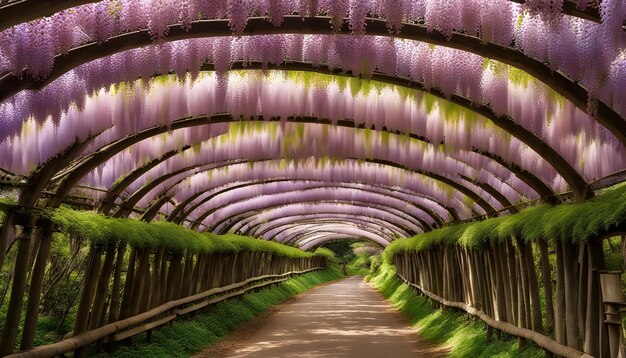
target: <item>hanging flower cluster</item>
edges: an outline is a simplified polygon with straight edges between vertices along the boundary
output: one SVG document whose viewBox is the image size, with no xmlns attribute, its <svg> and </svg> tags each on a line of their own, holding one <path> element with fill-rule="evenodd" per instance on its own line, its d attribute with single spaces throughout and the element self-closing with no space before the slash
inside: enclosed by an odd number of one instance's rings
<svg viewBox="0 0 626 358">
<path fill-rule="evenodd" d="M 326 157 L 330 152 L 339 153 L 331 159 L 336 160 L 343 158 L 367 159 L 371 158 L 392 161 L 407 168 L 432 172 L 447 176 L 453 181 L 457 181 L 459 174 L 476 177 L 478 180 L 487 182 L 514 202 L 521 201 L 519 192 L 524 192 L 530 199 L 537 196 L 523 183 L 514 180 L 507 184 L 489 170 L 493 170 L 502 176 L 511 174 L 483 157 L 478 162 L 474 162 L 480 169 L 469 167 L 463 162 L 446 156 L 431 149 L 424 148 L 425 144 L 408 142 L 401 137 L 393 136 L 383 141 L 378 136 L 366 135 L 353 129 L 333 128 L 329 130 L 321 125 L 313 125 L 300 129 L 301 125 L 287 124 L 277 130 L 271 126 L 254 126 L 257 130 L 253 133 L 237 129 L 236 139 L 222 136 L 201 144 L 199 150 L 185 152 L 184 155 L 171 158 L 150 170 L 125 190 L 130 195 L 143 186 L 169 173 L 178 172 L 183 168 L 184 172 L 169 179 L 152 190 L 139 201 L 139 206 L 147 208 L 155 198 L 163 195 L 176 196 L 177 200 L 182 201 L 202 189 L 196 188 L 194 192 L 187 191 L 184 185 L 176 186 L 185 178 L 201 171 L 205 172 L 225 165 L 251 161 L 265 162 L 269 161 L 301 159 L 312 157 Z M 271 192 L 271 189 L 282 189 L 288 183 L 263 186 L 263 192 L 242 189 L 224 196 L 214 198 L 199 209 L 200 212 L 248 197 Z M 96 175 L 110 177 L 110 169 L 120 163 L 120 159 L 127 156 L 118 155 L 108 162 L 103 169 L 96 171 Z M 459 182 L 488 199 L 491 205 L 498 208 L 503 207 L 481 189 L 466 181 Z M 286 144 L 292 146 L 301 143 L 321 143 L 305 151 L 301 148 L 285 148 Z M 294 134 L 299 138 L 297 142 L 292 141 Z M 135 148 L 131 148 L 128 152 L 135 153 Z M 84 184 L 94 185 L 87 180 Z M 410 158 L 406 153 L 413 153 Z M 425 207 L 432 206 L 426 202 Z M 367 140 L 374 142 L 368 145 Z"/>
<path fill-rule="evenodd" d="M 53 123 L 58 123 L 58 119 L 72 102 L 79 108 L 85 104 L 84 92 L 90 93 L 108 85 L 112 79 L 122 81 L 132 79 L 143 73 L 165 72 L 172 67 L 181 77 L 189 68 L 195 77 L 204 61 L 216 61 L 212 54 L 219 54 L 219 68 L 227 68 L 232 61 L 257 61 L 279 64 L 282 54 L 287 53 L 295 60 L 322 63 L 327 61 L 333 66 L 344 68 L 366 76 L 375 68 L 423 82 L 427 87 L 438 87 L 448 94 L 461 94 L 478 103 L 487 103 L 498 113 L 507 114 L 532 131 L 557 150 L 575 166 L 581 167 L 586 177 L 595 178 L 612 171 L 610 165 L 602 160 L 595 167 L 581 164 L 595 162 L 592 156 L 599 151 L 610 153 L 619 152 L 622 147 L 611 133 L 545 86 L 523 72 L 492 61 L 486 62 L 478 56 L 464 56 L 463 52 L 439 47 L 432 48 L 421 43 L 372 37 L 353 38 L 346 36 L 328 38 L 321 36 L 284 35 L 280 36 L 263 36 L 237 39 L 189 40 L 129 51 L 82 66 L 56 81 L 39 92 L 23 92 L 11 100 L 0 105 L 3 121 L 4 136 L 21 131 L 21 120 L 31 115 L 41 124 L 51 115 Z M 221 79 L 215 87 L 215 111 L 229 111 L 222 104 L 227 102 L 227 81 Z M 356 47 L 370 50 L 371 57 L 354 57 L 351 51 Z M 375 54 L 376 44 L 385 44 L 390 47 L 385 56 Z M 428 138 L 436 143 L 444 137 L 430 134 Z M 611 68 L 616 72 L 622 73 L 619 61 Z M 320 49 L 319 42 L 331 45 L 326 49 Z M 466 140 L 477 140 L 466 135 Z M 403 125 L 399 120 L 395 128 Z M 320 94 L 326 89 L 317 89 Z M 300 37 L 300 41 L 289 40 Z M 616 90 L 620 84 L 614 83 Z"/>
<path fill-rule="evenodd" d="M 602 22 L 598 23 L 561 14 L 563 0 L 529 0 L 523 5 L 507 0 L 321 0 L 183 0 L 174 2 L 162 0 L 105 0 L 58 12 L 50 17 L 21 24 L 0 32 L 0 74 L 12 72 L 16 76 L 26 75 L 40 80 L 47 77 L 54 64 L 54 56 L 89 42 L 104 42 L 112 36 L 146 28 L 154 41 L 159 43 L 166 39 L 170 26 L 181 26 L 189 31 L 197 19 L 211 19 L 228 18 L 231 29 L 237 35 L 242 33 L 250 16 L 267 16 L 269 21 L 276 26 L 282 25 L 284 16 L 296 13 L 303 15 L 329 15 L 333 26 L 338 29 L 346 16 L 352 31 L 357 35 L 366 33 L 366 18 L 384 18 L 391 33 L 400 33 L 403 23 L 423 24 L 431 31 L 439 31 L 449 38 L 455 30 L 478 37 L 485 41 L 505 46 L 513 45 L 528 55 L 549 64 L 553 69 L 562 71 L 575 80 L 580 80 L 595 93 L 602 96 L 606 82 L 621 79 L 612 77 L 621 74 L 605 71 L 620 55 L 626 40 L 622 27 L 626 12 L 626 3 L 620 0 L 603 0 L 598 4 Z M 583 8 L 588 5 L 583 1 L 578 6 Z"/>
<path fill-rule="evenodd" d="M 322 163 L 314 157 L 295 161 L 264 161 L 251 166 L 247 163 L 232 165 L 226 168 L 218 168 L 190 176 L 180 183 L 179 189 L 184 191 L 189 195 L 203 192 L 237 183 L 276 178 L 285 178 L 293 180 L 310 180 L 328 183 L 343 182 L 361 183 L 368 185 L 403 188 L 410 193 L 420 193 L 419 195 L 449 206 L 455 209 L 461 217 L 472 217 L 472 212 L 485 213 L 482 209 L 458 191 L 443 189 L 440 182 L 423 175 L 379 164 L 349 160 Z M 202 210 L 198 208 L 190 219 L 196 218 Z"/>
</svg>

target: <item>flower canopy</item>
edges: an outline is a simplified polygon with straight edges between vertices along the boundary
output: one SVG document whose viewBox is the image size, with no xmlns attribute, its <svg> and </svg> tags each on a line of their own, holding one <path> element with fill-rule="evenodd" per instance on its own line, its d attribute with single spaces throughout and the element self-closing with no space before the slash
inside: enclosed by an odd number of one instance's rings
<svg viewBox="0 0 626 358">
<path fill-rule="evenodd" d="M 63 203 L 78 203 L 112 216 L 172 221 L 200 231 L 231 232 L 293 244 L 309 250 L 335 238 L 363 238 L 385 245 L 394 240 L 474 217 L 490 217 L 517 212 L 521 206 L 542 202 L 583 201 L 595 195 L 595 191 L 626 177 L 626 3 L 621 0 L 584 1 L 554 0 L 122 0 L 49 2 L 0 0 L 0 174 L 20 188 L 19 205 L 57 207 Z"/>
</svg>

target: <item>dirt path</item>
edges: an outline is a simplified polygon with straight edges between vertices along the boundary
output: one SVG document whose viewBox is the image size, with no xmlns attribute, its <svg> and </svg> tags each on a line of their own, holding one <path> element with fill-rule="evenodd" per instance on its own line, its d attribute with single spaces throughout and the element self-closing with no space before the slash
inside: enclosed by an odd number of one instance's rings
<svg viewBox="0 0 626 358">
<path fill-rule="evenodd" d="M 425 356 L 429 358 L 446 357 L 446 350 L 421 340 L 415 331 L 409 327 L 405 319 L 386 302 L 381 295 L 358 277 L 352 277 L 320 287 L 298 297 L 275 310 L 273 314 L 258 318 L 217 345 L 201 353 L 198 357 L 260 358 L 295 357 L 301 358 L 320 357 L 383 357 L 387 358 Z"/>
</svg>

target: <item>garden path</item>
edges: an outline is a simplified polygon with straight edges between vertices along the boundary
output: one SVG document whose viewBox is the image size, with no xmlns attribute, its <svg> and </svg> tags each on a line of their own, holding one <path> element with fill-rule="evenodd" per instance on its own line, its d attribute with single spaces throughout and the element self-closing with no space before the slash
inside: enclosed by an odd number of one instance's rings
<svg viewBox="0 0 626 358">
<path fill-rule="evenodd" d="M 377 357 L 394 358 L 424 356 L 431 358 L 446 357 L 446 350 L 421 339 L 415 330 L 411 328 L 402 315 L 398 312 L 376 291 L 359 277 L 353 276 L 309 291 L 277 309 L 274 313 L 255 325 L 255 330 L 234 343 L 226 356 L 233 358 L 296 357 L 300 358 L 325 357 Z"/>
</svg>

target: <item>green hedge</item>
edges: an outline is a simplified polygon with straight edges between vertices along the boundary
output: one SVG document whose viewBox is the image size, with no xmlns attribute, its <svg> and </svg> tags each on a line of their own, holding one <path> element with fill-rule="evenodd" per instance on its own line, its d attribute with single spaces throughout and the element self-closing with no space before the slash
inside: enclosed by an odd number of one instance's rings
<svg viewBox="0 0 626 358">
<path fill-rule="evenodd" d="M 170 222 L 155 222 L 149 223 L 138 220 L 125 218 L 123 219 L 106 217 L 92 211 L 77 211 L 64 206 L 49 213 L 49 218 L 64 232 L 70 235 L 87 239 L 93 246 L 105 246 L 110 244 L 125 243 L 132 247 L 139 248 L 153 248 L 164 246 L 175 252 L 182 253 L 209 253 L 249 251 L 270 253 L 284 257 L 297 258 L 306 258 L 314 256 L 321 256 L 331 259 L 335 256 L 328 249 L 319 249 L 312 253 L 303 251 L 297 248 L 270 241 L 261 240 L 232 234 L 222 235 L 207 233 L 200 233 Z"/>
<path fill-rule="evenodd" d="M 478 247 L 489 242 L 497 242 L 508 240 L 514 236 L 519 237 L 527 242 L 542 240 L 552 241 L 556 240 L 574 242 L 584 242 L 593 238 L 626 229 L 626 185 L 622 185 L 599 196 L 581 203 L 552 206 L 545 204 L 526 209 L 516 214 L 488 219 L 480 222 L 458 224 L 408 238 L 394 241 L 386 249 L 384 253 L 385 259 L 389 262 L 395 254 L 407 251 L 420 251 L 441 243 L 459 244 L 465 247 Z"/>
</svg>

